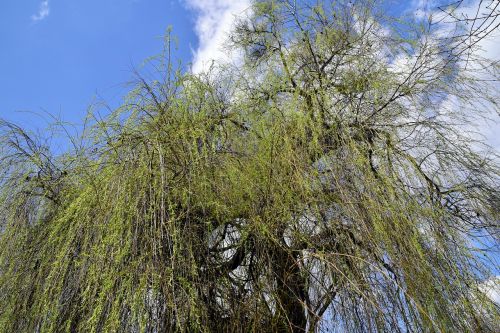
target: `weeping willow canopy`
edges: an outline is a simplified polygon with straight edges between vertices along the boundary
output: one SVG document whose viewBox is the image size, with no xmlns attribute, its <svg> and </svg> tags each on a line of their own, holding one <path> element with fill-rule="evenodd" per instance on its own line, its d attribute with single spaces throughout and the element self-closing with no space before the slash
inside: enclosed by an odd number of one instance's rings
<svg viewBox="0 0 500 333">
<path fill-rule="evenodd" d="M 173 68 L 168 40 L 165 54 L 153 62 L 159 73 L 152 78 L 141 78 L 124 103 L 104 120 L 91 114 L 81 135 L 71 135 L 68 152 L 55 155 L 46 141 L 9 122 L 1 121 L 0 158 L 0 332 L 13 332 L 499 332 L 499 306 L 489 299 L 484 287 L 496 282 L 500 196 L 498 154 L 481 143 L 471 124 L 498 112 L 500 65 L 477 50 L 483 38 L 497 26 L 498 6 L 482 7 L 474 19 L 462 20 L 456 12 L 459 3 L 442 8 L 440 19 L 389 18 L 387 5 L 364 1 L 256 1 L 240 19 L 228 42 L 235 55 L 234 64 L 215 64 L 207 71 L 196 74 Z"/>
</svg>

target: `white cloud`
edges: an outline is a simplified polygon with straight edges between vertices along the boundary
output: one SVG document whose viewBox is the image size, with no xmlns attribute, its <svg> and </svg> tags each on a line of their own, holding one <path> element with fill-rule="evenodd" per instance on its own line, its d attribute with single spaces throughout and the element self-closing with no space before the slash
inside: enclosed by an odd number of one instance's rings
<svg viewBox="0 0 500 333">
<path fill-rule="evenodd" d="M 251 0 L 183 0 L 185 5 L 195 13 L 195 31 L 199 41 L 198 49 L 194 50 L 192 69 L 193 73 L 199 73 L 209 68 L 213 61 L 225 62 L 234 60 L 236 57 L 223 48 L 237 17 L 242 15 L 250 6 Z M 436 7 L 439 2 L 435 0 L 411 0 L 410 7 L 420 20 L 432 14 L 435 20 L 442 18 L 443 13 L 438 11 Z M 480 48 L 479 54 L 490 59 L 500 59 L 500 33 L 495 33 L 480 41 L 476 46 Z M 500 123 L 478 122 L 479 131 L 486 137 L 488 143 L 494 147 L 500 152 L 500 140 L 497 134 L 500 129 Z M 454 14 L 460 17 L 474 17 L 477 11 L 477 6 L 481 4 L 480 14 L 486 12 L 492 1 L 469 0 Z M 390 67 L 397 72 L 402 71 L 408 66 L 412 64 L 412 58 L 399 56 L 393 62 Z M 437 32 L 446 35 L 447 31 L 442 23 L 442 29 Z M 495 115 L 489 115 L 490 118 L 495 118 Z"/>
<path fill-rule="evenodd" d="M 421 19 L 427 17 L 435 6 L 436 4 L 434 0 L 413 0 L 410 5 L 410 9 L 414 14 L 416 18 Z"/>
<path fill-rule="evenodd" d="M 50 13 L 50 11 L 49 0 L 45 0 L 40 3 L 38 13 L 31 16 L 32 21 L 39 21 L 45 19 Z"/>
<path fill-rule="evenodd" d="M 437 8 L 441 1 L 433 0 L 412 0 L 409 7 L 408 11 L 414 13 L 416 18 L 424 21 L 432 16 L 434 22 L 439 22 L 438 29 L 434 32 L 436 36 L 446 36 L 456 33 L 453 28 L 453 22 L 457 19 L 471 19 L 476 17 L 482 18 L 492 14 L 491 18 L 484 22 L 482 26 L 487 27 L 497 23 L 495 16 L 500 14 L 500 8 L 495 6 L 494 0 L 465 0 L 453 13 L 453 17 L 446 14 Z M 475 136 L 475 139 L 483 139 L 498 152 L 500 152 L 500 123 L 498 120 L 498 115 L 491 111 L 496 109 L 492 104 L 482 100 L 483 105 L 477 105 L 476 112 L 480 111 L 484 119 L 478 119 L 467 128 L 468 129 L 481 134 L 483 138 Z M 478 42 L 473 44 L 474 55 L 491 60 L 496 61 L 500 60 L 500 32 L 495 30 Z M 483 70 L 479 64 L 473 61 L 468 64 L 466 69 L 468 74 L 480 79 L 488 80 L 490 82 L 484 84 L 491 90 L 500 91 L 500 82 L 496 81 L 491 81 L 492 77 Z M 411 56 L 401 54 L 395 59 L 391 65 L 391 69 L 398 73 L 404 73 L 414 62 Z M 451 109 L 461 108 L 460 102 L 449 103 L 445 100 L 443 104 L 443 109 L 447 106 Z M 480 18 L 476 26 L 482 25 Z M 470 23 L 465 27 L 471 29 Z M 464 43 L 463 47 L 469 46 Z M 470 39 L 473 43 L 474 38 Z"/>
<path fill-rule="evenodd" d="M 462 9 L 461 12 L 456 14 L 458 17 L 462 18 L 466 17 L 468 18 L 481 17 L 487 16 L 488 14 L 495 15 L 500 15 L 500 8 L 494 6 L 494 4 L 492 0 L 485 1 L 475 0 L 467 6 Z M 500 59 L 500 34 L 496 29 L 490 35 L 479 42 L 479 46 L 481 50 L 482 55 L 488 58 L 493 59 Z M 490 22 L 497 23 L 495 18 L 491 18 L 483 25 L 487 27 Z"/>
<path fill-rule="evenodd" d="M 196 16 L 195 25 L 195 31 L 197 35 L 199 43 L 198 47 L 194 52 L 193 66 L 192 69 L 194 73 L 198 73 L 208 69 L 213 61 L 228 61 L 232 60 L 232 56 L 223 47 L 234 25 L 236 17 L 241 16 L 250 6 L 250 0 L 184 0 L 187 7 L 194 11 Z"/>
<path fill-rule="evenodd" d="M 482 292 L 486 294 L 492 301 L 499 305 L 500 305 L 500 276 L 496 276 L 496 277 L 490 279 L 481 284 L 480 288 Z"/>
<path fill-rule="evenodd" d="M 500 124 L 498 115 L 491 112 L 484 116 L 494 121 L 479 121 L 477 125 L 480 132 L 486 139 L 487 143 L 494 147 L 498 154 L 500 151 L 500 136 L 497 134 L 500 133 Z M 494 6 L 493 0 L 482 1 L 478 0 L 474 0 L 464 7 L 456 15 L 461 18 L 468 17 L 466 18 L 483 17 L 491 13 L 495 15 L 500 15 L 500 8 Z M 487 59 L 498 61 L 500 60 L 500 32 L 495 30 L 485 38 L 479 41 L 476 45 L 478 47 L 477 54 Z M 496 81 L 489 83 L 491 88 L 500 92 L 500 82 Z M 490 75 L 485 75 L 478 71 L 478 77 L 485 76 L 484 79 L 491 79 Z M 496 24 L 495 19 L 489 19 L 483 26 L 487 26 L 492 22 Z M 500 305 L 500 294 L 497 288 L 496 296 Z M 471 70 L 478 70 L 480 66 L 475 66 L 472 63 Z M 495 9 L 492 13 L 493 7 Z"/>
</svg>

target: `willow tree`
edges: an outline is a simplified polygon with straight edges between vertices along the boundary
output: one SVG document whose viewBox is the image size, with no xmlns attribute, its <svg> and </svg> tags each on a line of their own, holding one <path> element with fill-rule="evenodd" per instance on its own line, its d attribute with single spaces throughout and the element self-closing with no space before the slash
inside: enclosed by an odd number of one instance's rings
<svg viewBox="0 0 500 333">
<path fill-rule="evenodd" d="M 201 75 L 174 69 L 170 60 L 159 60 L 157 79 L 142 78 L 121 106 L 104 120 L 93 115 L 80 136 L 72 136 L 67 154 L 54 155 L 44 140 L 11 123 L 2 122 L 0 200 L 0 332 L 245 332 L 249 331 L 338 332 L 465 332 L 498 331 L 499 307 L 486 296 L 483 286 L 494 278 L 500 201 L 498 155 L 482 143 L 470 124 L 497 112 L 499 62 L 481 57 L 480 42 L 497 27 L 498 3 L 481 6 L 474 17 L 459 15 L 461 1 L 436 10 L 436 16 L 389 18 L 386 6 L 367 1 L 258 1 L 240 18 L 229 43 L 236 50 L 238 67 L 217 64 Z"/>
</svg>

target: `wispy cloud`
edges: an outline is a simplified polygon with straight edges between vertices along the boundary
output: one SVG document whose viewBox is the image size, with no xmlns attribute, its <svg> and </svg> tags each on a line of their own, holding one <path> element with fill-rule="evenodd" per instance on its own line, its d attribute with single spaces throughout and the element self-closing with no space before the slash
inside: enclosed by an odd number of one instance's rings
<svg viewBox="0 0 500 333">
<path fill-rule="evenodd" d="M 452 23 L 459 19 L 468 19 L 479 18 L 475 24 L 477 33 L 482 34 L 479 27 L 483 27 L 485 31 L 496 23 L 496 18 L 500 13 L 500 8 L 495 6 L 495 0 L 468 0 L 460 3 L 459 7 L 453 11 L 453 17 L 438 9 L 439 0 L 411 0 L 408 11 L 414 13 L 416 18 L 425 21 L 432 15 L 434 23 L 441 22 L 436 25 L 435 36 L 440 37 L 452 35 L 455 31 Z M 498 152 L 500 152 L 500 124 L 497 113 L 495 115 L 496 106 L 485 100 L 483 101 L 474 101 L 477 114 L 483 117 L 470 123 L 467 129 L 480 135 L 475 135 L 474 138 L 484 140 Z M 494 61 L 500 59 L 500 31 L 494 31 L 483 39 L 472 38 L 468 42 L 476 57 L 483 57 Z M 479 80 L 484 80 L 484 85 L 492 90 L 500 90 L 500 84 L 482 64 L 476 61 L 472 61 L 462 70 L 467 72 L 467 76 Z M 412 56 L 400 56 L 391 65 L 396 72 L 404 72 L 407 67 L 413 63 Z M 450 110 L 464 107 L 463 102 L 449 95 L 443 102 L 441 106 L 446 114 Z M 466 40 L 462 47 L 469 47 Z M 473 30 L 474 26 L 465 25 Z M 489 19 L 484 19 L 489 16 Z"/>
<path fill-rule="evenodd" d="M 236 17 L 239 16 L 250 7 L 250 0 L 183 0 L 189 9 L 193 10 L 196 16 L 195 25 L 195 31 L 197 35 L 199 43 L 198 47 L 194 52 L 193 65 L 192 72 L 197 73 L 207 69 L 213 60 L 220 61 L 227 61 L 231 60 L 231 56 L 223 48 L 224 43 L 227 39 L 231 30 L 234 26 Z"/>
<path fill-rule="evenodd" d="M 50 13 L 50 11 L 49 0 L 45 0 L 40 3 L 38 13 L 35 14 L 31 16 L 32 21 L 40 21 L 46 18 Z"/>
<path fill-rule="evenodd" d="M 421 19 L 422 19 L 429 16 L 428 15 L 432 13 L 433 9 L 437 8 L 437 4 L 435 0 L 412 0 L 410 5 L 408 9 L 409 12 L 413 12 L 416 18 Z"/>
<path fill-rule="evenodd" d="M 477 131 L 485 138 L 487 143 L 495 149 L 497 153 L 500 153 L 500 136 L 497 135 L 500 133 L 500 124 L 498 114 L 496 114 L 496 106 L 490 102 L 484 101 L 476 107 L 481 111 L 484 118 L 477 121 L 474 125 Z M 491 15 L 490 19 L 484 21 L 480 19 L 475 25 L 485 27 L 484 30 L 496 23 L 496 16 L 500 15 L 500 8 L 496 7 L 493 0 L 482 1 L 480 0 L 473 0 L 459 10 L 454 13 L 455 17 L 471 19 L 477 17 L 479 18 Z M 500 58 L 500 32 L 494 29 L 493 32 L 476 43 L 472 40 L 471 48 L 475 49 L 476 55 L 498 62 Z M 471 63 L 468 67 L 474 74 L 475 79 L 482 79 L 488 81 L 488 87 L 493 90 L 500 91 L 500 83 L 489 71 L 484 69 L 482 64 L 477 63 Z M 495 284 L 496 292 L 491 294 L 500 305 L 500 277 L 498 277 Z"/>
</svg>

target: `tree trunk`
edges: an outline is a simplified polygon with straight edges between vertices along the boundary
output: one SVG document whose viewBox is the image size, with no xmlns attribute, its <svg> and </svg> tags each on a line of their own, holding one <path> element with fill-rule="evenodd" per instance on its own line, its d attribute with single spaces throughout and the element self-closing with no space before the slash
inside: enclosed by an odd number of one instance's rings
<svg viewBox="0 0 500 333">
<path fill-rule="evenodd" d="M 273 266 L 273 271 L 276 280 L 277 294 L 277 302 L 276 317 L 279 332 L 306 332 L 307 320 L 304 307 L 306 296 L 306 283 L 305 278 L 301 275 L 300 268 L 297 261 L 297 255 L 287 248 L 285 243 L 280 247 L 276 247 L 274 251 Z"/>
</svg>

